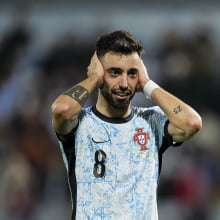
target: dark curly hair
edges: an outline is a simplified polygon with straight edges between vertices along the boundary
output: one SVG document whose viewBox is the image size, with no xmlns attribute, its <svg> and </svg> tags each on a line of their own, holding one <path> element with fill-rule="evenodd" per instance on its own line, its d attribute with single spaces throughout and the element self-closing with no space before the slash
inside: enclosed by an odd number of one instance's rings
<svg viewBox="0 0 220 220">
<path fill-rule="evenodd" d="M 112 52 L 126 54 L 130 54 L 133 52 L 137 52 L 139 56 L 141 56 L 143 52 L 143 48 L 141 43 L 132 36 L 129 32 L 121 30 L 119 30 L 113 32 L 101 35 L 96 44 L 96 51 L 97 55 L 99 58 L 103 56 L 108 52 Z"/>
</svg>

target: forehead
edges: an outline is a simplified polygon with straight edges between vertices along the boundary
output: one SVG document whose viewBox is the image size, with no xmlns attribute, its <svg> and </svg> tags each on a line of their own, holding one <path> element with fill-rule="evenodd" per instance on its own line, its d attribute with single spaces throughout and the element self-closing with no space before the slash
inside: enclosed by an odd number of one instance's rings
<svg viewBox="0 0 220 220">
<path fill-rule="evenodd" d="M 106 68 L 113 67 L 128 68 L 132 68 L 137 67 L 138 63 L 140 59 L 139 54 L 135 52 L 130 54 L 125 54 L 109 52 L 104 55 L 104 56 L 101 60 L 104 67 Z"/>
</svg>

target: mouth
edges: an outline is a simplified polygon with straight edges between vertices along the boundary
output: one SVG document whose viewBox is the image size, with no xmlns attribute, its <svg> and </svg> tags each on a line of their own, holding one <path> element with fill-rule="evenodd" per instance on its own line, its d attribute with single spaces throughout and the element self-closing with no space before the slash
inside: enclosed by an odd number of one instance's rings
<svg viewBox="0 0 220 220">
<path fill-rule="evenodd" d="M 113 95 L 116 99 L 120 100 L 124 100 L 128 99 L 131 94 L 129 91 L 123 92 L 125 91 L 113 91 Z"/>
</svg>

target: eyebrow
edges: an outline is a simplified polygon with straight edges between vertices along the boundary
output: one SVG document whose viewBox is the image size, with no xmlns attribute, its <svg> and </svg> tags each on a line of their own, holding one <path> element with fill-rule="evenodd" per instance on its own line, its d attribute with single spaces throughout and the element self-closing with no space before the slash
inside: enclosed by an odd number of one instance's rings
<svg viewBox="0 0 220 220">
<path fill-rule="evenodd" d="M 113 71 L 111 70 L 118 71 L 122 71 L 122 69 L 117 67 L 111 67 L 106 69 L 108 70 L 106 71 Z"/>
<path fill-rule="evenodd" d="M 118 67 L 111 67 L 106 69 L 108 71 L 114 70 L 115 71 L 122 71 L 122 69 Z M 131 68 L 127 70 L 129 71 L 127 72 L 132 72 L 130 71 L 135 72 L 136 72 L 137 74 L 138 70 L 137 68 Z"/>
<path fill-rule="evenodd" d="M 138 71 L 138 69 L 136 68 L 131 68 L 127 71 L 130 72 L 132 72 L 130 71 L 137 73 Z"/>
</svg>

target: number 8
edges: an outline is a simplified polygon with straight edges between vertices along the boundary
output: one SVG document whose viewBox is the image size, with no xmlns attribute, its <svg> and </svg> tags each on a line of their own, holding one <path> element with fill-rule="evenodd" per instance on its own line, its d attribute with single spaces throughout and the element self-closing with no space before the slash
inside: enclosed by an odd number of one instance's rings
<svg viewBox="0 0 220 220">
<path fill-rule="evenodd" d="M 93 173 L 96 178 L 102 178 L 105 174 L 105 169 L 106 153 L 102 150 L 97 150 L 95 153 L 95 162 L 94 166 Z"/>
</svg>

